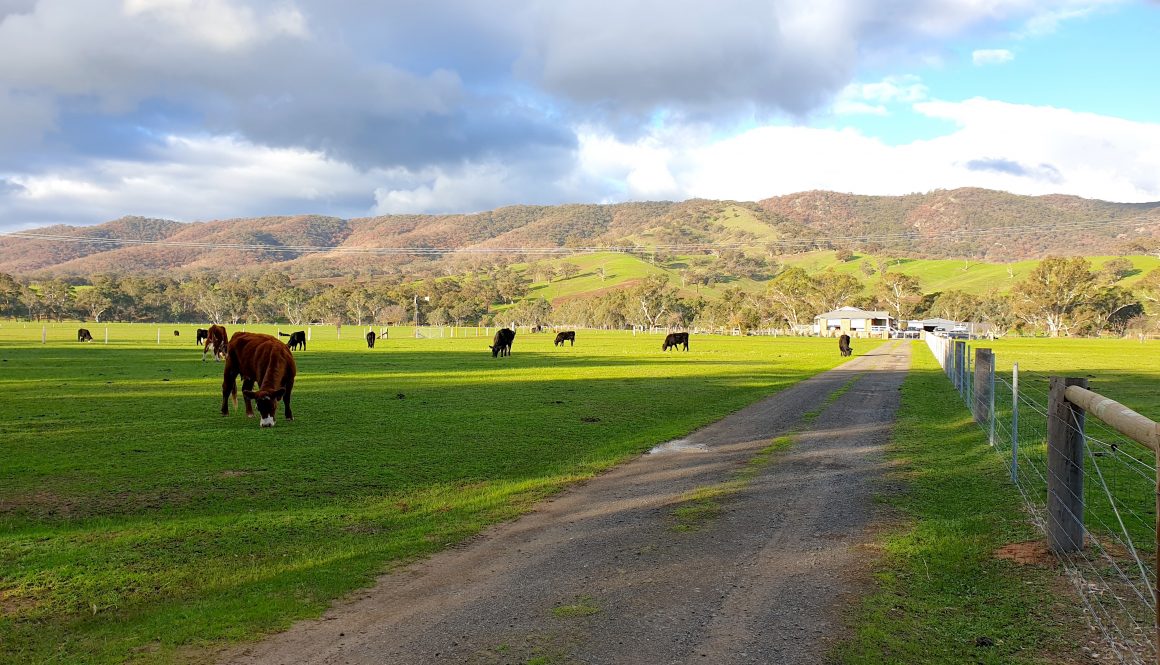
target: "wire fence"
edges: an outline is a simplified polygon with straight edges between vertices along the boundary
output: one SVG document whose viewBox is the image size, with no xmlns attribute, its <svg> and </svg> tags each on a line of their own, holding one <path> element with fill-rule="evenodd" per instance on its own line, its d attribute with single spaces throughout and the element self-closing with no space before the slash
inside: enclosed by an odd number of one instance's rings
<svg viewBox="0 0 1160 665">
<path fill-rule="evenodd" d="M 1083 604 L 1088 620 L 1105 642 L 1100 660 L 1127 663 L 1157 663 L 1156 628 L 1156 457 L 1150 449 L 1092 417 L 1071 416 L 1065 430 L 1078 436 L 1082 470 L 1078 480 L 1061 477 L 1060 465 L 1049 464 L 1050 377 L 1015 366 L 1010 376 L 996 373 L 990 350 L 971 349 L 968 342 L 929 335 L 928 345 L 979 424 L 986 431 L 991 446 L 1009 468 L 1011 479 L 1021 493 L 1031 520 L 1044 532 L 1071 534 L 1061 546 L 1052 546 Z M 1077 529 L 1052 529 L 1048 485 L 1057 491 L 1056 514 L 1076 524 Z"/>
</svg>

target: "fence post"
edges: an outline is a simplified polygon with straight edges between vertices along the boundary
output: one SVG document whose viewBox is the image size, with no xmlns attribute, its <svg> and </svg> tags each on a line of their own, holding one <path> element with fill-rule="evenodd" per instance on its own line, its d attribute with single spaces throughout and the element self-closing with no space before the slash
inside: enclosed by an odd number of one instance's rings
<svg viewBox="0 0 1160 665">
<path fill-rule="evenodd" d="M 1012 379 L 1012 450 L 1011 473 L 1012 482 L 1017 484 L 1018 480 L 1018 455 L 1019 433 L 1018 426 L 1019 404 L 1019 366 L 1017 362 L 1013 364 Z"/>
<path fill-rule="evenodd" d="M 42 326 L 42 345 L 46 344 L 47 336 L 47 326 Z"/>
<path fill-rule="evenodd" d="M 971 404 L 973 415 L 977 423 L 981 426 L 990 421 L 992 412 L 994 356 L 990 348 L 975 348 L 975 356 L 972 394 L 974 399 Z M 989 441 L 993 446 L 993 427 L 991 427 L 992 435 Z"/>
<path fill-rule="evenodd" d="M 1048 417 L 1048 497 L 1047 526 L 1049 547 L 1057 554 L 1082 550 L 1084 542 L 1084 525 L 1083 484 L 1084 410 L 1066 400 L 1065 391 L 1067 386 L 1074 385 L 1087 388 L 1087 378 L 1068 378 L 1052 376 L 1050 382 Z"/>
<path fill-rule="evenodd" d="M 993 448 L 995 444 L 996 416 L 995 403 L 995 364 L 994 355 L 991 353 L 991 365 L 988 373 L 989 379 L 989 384 L 987 389 L 989 394 L 989 402 L 988 406 L 989 418 L 989 443 Z"/>
</svg>

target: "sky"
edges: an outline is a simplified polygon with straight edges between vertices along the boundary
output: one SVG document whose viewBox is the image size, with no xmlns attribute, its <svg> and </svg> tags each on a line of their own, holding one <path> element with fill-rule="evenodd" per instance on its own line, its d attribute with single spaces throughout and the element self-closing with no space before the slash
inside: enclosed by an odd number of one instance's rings
<svg viewBox="0 0 1160 665">
<path fill-rule="evenodd" d="M 92 225 L 131 214 L 186 221 L 315 213 L 347 218 L 400 213 L 462 213 L 518 204 L 600 203 L 701 198 L 752 200 L 816 189 L 890 196 L 970 186 L 1034 195 L 1058 193 L 1123 202 L 1160 201 L 1160 2 L 1149 0 L 397 0 L 0 0 L 0 233 L 55 224 Z"/>
</svg>

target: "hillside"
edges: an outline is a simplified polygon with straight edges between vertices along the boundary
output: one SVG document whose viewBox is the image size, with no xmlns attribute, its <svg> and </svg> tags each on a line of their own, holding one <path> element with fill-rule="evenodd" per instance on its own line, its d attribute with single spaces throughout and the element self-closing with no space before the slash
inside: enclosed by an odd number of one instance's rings
<svg viewBox="0 0 1160 665">
<path fill-rule="evenodd" d="M 1050 254 L 1095 255 L 1115 253 L 1125 240 L 1138 237 L 1160 238 L 1160 202 L 1137 204 L 1114 203 L 1060 195 L 1031 197 L 972 187 L 893 197 L 852 195 L 818 190 L 768 199 L 758 202 L 764 211 L 797 223 L 823 237 L 880 236 L 902 233 L 921 233 L 923 239 L 886 239 L 864 243 L 849 241 L 841 244 L 870 249 L 935 258 L 984 258 L 994 261 L 1030 259 Z M 1081 230 L 1047 231 L 1061 225 L 1082 225 L 1099 222 Z M 1017 227 L 1037 229 L 1031 233 Z"/>
<path fill-rule="evenodd" d="M 1122 204 L 1060 196 L 1031 197 L 978 189 L 962 189 L 894 197 L 859 196 L 829 192 L 806 192 L 753 203 L 696 199 L 682 202 L 640 202 L 602 205 L 514 206 L 465 215 L 396 215 L 351 219 L 311 215 L 251 218 L 188 223 L 131 216 L 92 227 L 55 226 L 31 232 L 84 240 L 79 242 L 0 236 L 0 271 L 24 275 L 85 275 L 102 272 L 192 271 L 276 264 L 301 277 L 317 277 L 394 272 L 447 272 L 453 263 L 472 259 L 513 263 L 527 260 L 527 254 L 504 250 L 525 248 L 577 248 L 576 261 L 598 247 L 635 248 L 636 255 L 650 255 L 656 247 L 698 245 L 717 248 L 728 245 L 754 256 L 779 256 L 786 263 L 812 261 L 810 250 L 845 247 L 855 251 L 917 259 L 985 259 L 992 262 L 1022 261 L 1050 254 L 1114 255 L 1122 252 L 1129 241 L 1156 242 L 1160 237 L 1160 203 Z M 1059 224 L 1083 227 L 1056 232 Z M 147 244 L 115 244 L 114 238 Z"/>
</svg>

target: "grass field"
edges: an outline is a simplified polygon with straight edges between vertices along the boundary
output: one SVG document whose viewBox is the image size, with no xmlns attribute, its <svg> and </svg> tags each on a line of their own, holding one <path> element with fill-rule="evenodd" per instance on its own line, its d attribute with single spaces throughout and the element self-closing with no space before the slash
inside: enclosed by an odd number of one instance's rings
<svg viewBox="0 0 1160 665">
<path fill-rule="evenodd" d="M 553 348 L 550 335 L 518 335 L 510 359 L 493 359 L 474 328 L 444 339 L 410 339 L 403 328 L 368 351 L 358 329 L 313 329 L 307 351 L 297 354 L 299 377 L 294 393 L 295 420 L 264 430 L 240 415 L 219 416 L 221 364 L 202 362 L 189 325 L 156 325 L 115 325 L 89 324 L 94 343 L 77 344 L 75 324 L 52 327 L 43 346 L 40 325 L 0 324 L 0 591 L 0 663 L 201 663 L 217 646 L 285 627 L 298 618 L 316 615 L 333 599 L 370 581 L 381 570 L 465 540 L 486 525 L 524 512 L 537 500 L 660 442 L 676 437 L 841 361 L 831 340 L 693 336 L 690 353 L 661 353 L 661 337 L 580 331 L 575 348 Z"/>
</svg>

